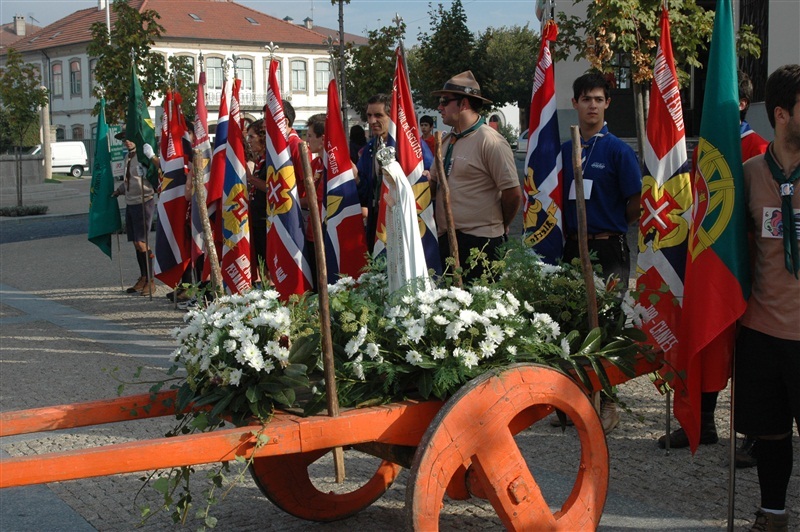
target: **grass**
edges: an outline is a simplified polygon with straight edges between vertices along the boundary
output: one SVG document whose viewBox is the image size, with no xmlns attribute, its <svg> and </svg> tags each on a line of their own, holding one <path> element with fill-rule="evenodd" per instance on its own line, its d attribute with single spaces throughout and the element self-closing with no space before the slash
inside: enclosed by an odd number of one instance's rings
<svg viewBox="0 0 800 532">
<path fill-rule="evenodd" d="M 24 205 L 22 206 L 18 206 L 4 207 L 0 208 L 0 216 L 16 217 L 46 214 L 49 207 L 45 205 Z"/>
</svg>

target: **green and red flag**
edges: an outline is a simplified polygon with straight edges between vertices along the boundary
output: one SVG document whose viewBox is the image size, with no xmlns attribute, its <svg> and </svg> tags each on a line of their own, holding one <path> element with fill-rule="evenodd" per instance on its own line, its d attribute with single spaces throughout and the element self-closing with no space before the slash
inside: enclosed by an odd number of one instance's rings
<svg viewBox="0 0 800 532">
<path fill-rule="evenodd" d="M 679 375 L 672 383 L 676 391 L 674 414 L 687 434 L 692 452 L 698 447 L 700 434 L 700 393 L 721 389 L 730 374 L 730 357 L 735 323 L 744 312 L 750 289 L 745 218 L 745 209 L 740 137 L 739 103 L 737 69 L 731 0 L 717 2 L 710 52 L 693 184 L 693 205 L 685 277 L 683 306 L 679 330 L 677 356 L 669 361 Z"/>
<path fill-rule="evenodd" d="M 153 149 L 154 153 L 158 153 L 156 141 L 154 121 L 150 118 L 147 103 L 144 99 L 140 83 L 138 78 L 136 64 L 132 63 L 131 81 L 126 119 L 126 138 L 136 145 L 138 161 L 147 169 L 146 177 L 154 189 L 158 189 L 159 180 L 158 167 L 143 154 L 143 144 L 149 144 Z"/>
<path fill-rule="evenodd" d="M 90 197 L 88 231 L 88 240 L 96 245 L 110 258 L 112 257 L 111 242 L 111 235 L 121 230 L 121 218 L 117 197 L 112 197 L 115 187 L 114 178 L 111 164 L 109 128 L 105 116 L 105 99 L 101 99 L 101 105 L 98 119 L 96 145 L 90 190 Z"/>
</svg>

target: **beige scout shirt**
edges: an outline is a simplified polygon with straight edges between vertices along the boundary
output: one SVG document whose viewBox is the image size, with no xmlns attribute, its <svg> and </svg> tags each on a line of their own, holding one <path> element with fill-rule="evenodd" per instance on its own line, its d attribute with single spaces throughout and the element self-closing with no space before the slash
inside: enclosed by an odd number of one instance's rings
<svg viewBox="0 0 800 532">
<path fill-rule="evenodd" d="M 781 199 L 777 182 L 773 179 L 764 156 L 756 156 L 744 164 L 745 194 L 748 213 L 755 225 L 755 244 L 756 252 L 752 290 L 745 313 L 741 321 L 744 326 L 774 337 L 789 340 L 800 340 L 800 282 L 784 267 L 784 247 L 781 233 L 776 226 L 775 216 L 781 214 Z M 796 187 L 792 202 L 796 219 L 800 213 L 800 187 Z"/>
<path fill-rule="evenodd" d="M 145 203 L 154 198 L 154 189 L 148 180 L 142 177 L 147 173 L 145 167 L 140 165 L 137 156 L 135 152 L 130 152 L 126 161 L 126 168 L 124 181 L 118 186 L 117 190 L 120 195 L 124 194 L 127 205 L 139 205 L 143 203 L 143 198 Z"/>
<path fill-rule="evenodd" d="M 448 179 L 455 229 L 474 236 L 489 238 L 502 236 L 505 231 L 500 200 L 501 191 L 520 186 L 513 153 L 505 138 L 488 125 L 483 125 L 474 132 L 456 141 L 451 155 L 452 165 Z M 436 204 L 436 223 L 440 236 L 446 233 L 446 222 L 443 203 L 440 199 Z M 452 136 L 448 134 L 442 144 L 443 157 Z"/>
</svg>

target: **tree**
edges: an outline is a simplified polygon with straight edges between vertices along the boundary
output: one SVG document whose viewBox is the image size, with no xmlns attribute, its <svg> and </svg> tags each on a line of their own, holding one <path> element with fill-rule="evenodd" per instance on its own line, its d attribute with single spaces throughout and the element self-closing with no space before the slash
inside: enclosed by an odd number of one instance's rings
<svg viewBox="0 0 800 532">
<path fill-rule="evenodd" d="M 409 64 L 409 73 L 414 100 L 419 105 L 436 109 L 437 97 L 432 96 L 431 92 L 441 89 L 446 80 L 459 73 L 475 67 L 473 59 L 474 37 L 467 27 L 467 18 L 461 0 L 454 0 L 448 11 L 440 4 L 429 11 L 432 34 L 424 32 L 419 34 L 420 45 L 414 49 L 415 68 L 412 70 Z"/>
<path fill-rule="evenodd" d="M 368 44 L 352 50 L 350 63 L 347 69 L 347 92 L 350 106 L 358 111 L 363 119 L 366 119 L 366 109 L 368 99 L 378 93 L 391 94 L 395 65 L 394 51 L 405 33 L 405 24 L 396 25 L 388 26 L 368 32 Z"/>
<path fill-rule="evenodd" d="M 484 92 L 490 95 L 494 105 L 498 107 L 508 104 L 515 104 L 525 111 L 525 117 L 530 106 L 532 84 L 540 41 L 539 36 L 526 26 L 490 28 L 478 36 L 473 54 L 475 65 L 472 69 Z"/>
<path fill-rule="evenodd" d="M 166 68 L 163 56 L 152 51 L 155 40 L 163 34 L 164 28 L 157 22 L 160 17 L 156 11 L 150 10 L 139 11 L 128 4 L 126 0 L 116 0 L 112 5 L 112 9 L 116 15 L 116 21 L 110 34 L 110 45 L 108 29 L 104 23 L 98 22 L 91 26 L 92 40 L 87 49 L 89 56 L 97 58 L 96 73 L 97 85 L 93 91 L 98 100 L 93 111 L 94 116 L 99 113 L 101 90 L 107 101 L 106 114 L 108 124 L 123 123 L 125 118 L 130 81 L 128 74 L 133 59 L 138 68 L 144 98 L 148 102 L 157 91 L 162 91 L 166 86 Z"/>
<path fill-rule="evenodd" d="M 182 100 L 181 105 L 181 110 L 187 121 L 191 122 L 194 118 L 197 93 L 197 85 L 194 81 L 195 76 L 194 67 L 189 57 L 183 56 L 171 56 L 169 59 L 170 82 L 168 84 L 181 95 Z M 166 93 L 167 85 L 160 89 L 161 93 Z"/>
<path fill-rule="evenodd" d="M 0 100 L 2 104 L 10 138 L 12 142 L 16 147 L 16 180 L 17 206 L 22 206 L 22 172 L 21 149 L 25 138 L 29 131 L 38 124 L 39 110 L 48 103 L 49 93 L 41 84 L 39 72 L 34 65 L 23 62 L 21 54 L 10 48 L 7 55 L 6 67 L 0 73 Z"/>
</svg>

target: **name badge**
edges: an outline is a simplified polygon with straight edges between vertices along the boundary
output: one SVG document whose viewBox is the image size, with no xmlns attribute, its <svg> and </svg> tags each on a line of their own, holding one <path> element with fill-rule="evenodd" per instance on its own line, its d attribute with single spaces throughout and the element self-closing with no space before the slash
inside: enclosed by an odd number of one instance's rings
<svg viewBox="0 0 800 532">
<path fill-rule="evenodd" d="M 583 179 L 584 196 L 585 200 L 589 200 L 591 197 L 591 193 L 593 185 L 593 181 L 591 180 Z M 575 180 L 571 184 L 570 189 L 568 195 L 568 200 L 576 200 L 576 191 Z"/>
</svg>

